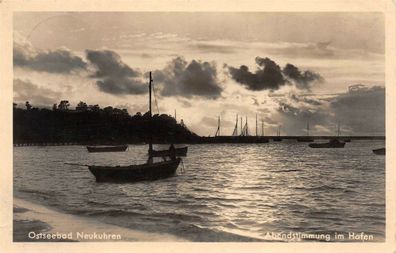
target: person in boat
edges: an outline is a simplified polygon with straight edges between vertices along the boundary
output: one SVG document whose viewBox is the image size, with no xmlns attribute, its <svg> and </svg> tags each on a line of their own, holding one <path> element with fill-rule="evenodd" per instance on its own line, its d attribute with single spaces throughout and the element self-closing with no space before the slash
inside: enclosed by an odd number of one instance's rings
<svg viewBox="0 0 396 253">
<path fill-rule="evenodd" d="M 153 157 L 152 152 L 153 148 L 152 150 L 152 145 L 151 143 L 149 144 L 148 157 L 147 164 L 152 164 L 153 162 Z"/>
<path fill-rule="evenodd" d="M 171 159 L 172 160 L 176 160 L 176 150 L 173 144 L 171 144 L 169 148 L 169 155 Z"/>
</svg>

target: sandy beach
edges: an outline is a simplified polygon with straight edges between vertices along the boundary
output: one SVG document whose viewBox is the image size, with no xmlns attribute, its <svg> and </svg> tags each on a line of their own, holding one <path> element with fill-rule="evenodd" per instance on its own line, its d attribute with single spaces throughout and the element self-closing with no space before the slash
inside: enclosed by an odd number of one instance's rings
<svg viewBox="0 0 396 253">
<path fill-rule="evenodd" d="M 56 210 L 19 198 L 14 198 L 14 205 L 13 238 L 14 242 L 54 242 L 61 241 L 65 242 L 88 241 L 153 241 L 160 242 L 171 241 L 173 242 L 186 240 L 167 234 L 152 233 L 139 231 L 99 222 L 95 220 L 88 218 L 62 213 Z"/>
</svg>

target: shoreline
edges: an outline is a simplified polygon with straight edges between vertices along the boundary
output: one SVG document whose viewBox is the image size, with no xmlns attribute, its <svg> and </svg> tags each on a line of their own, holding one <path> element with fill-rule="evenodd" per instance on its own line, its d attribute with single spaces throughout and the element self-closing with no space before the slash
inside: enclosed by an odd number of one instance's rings
<svg viewBox="0 0 396 253">
<path fill-rule="evenodd" d="M 186 239 L 168 234 L 160 233 L 153 233 L 132 229 L 125 228 L 118 226 L 104 223 L 88 218 L 60 212 L 42 205 L 25 200 L 20 198 L 14 197 L 13 204 L 14 209 L 13 220 L 13 242 L 98 242 L 102 241 L 111 242 L 119 241 L 154 242 L 178 242 L 187 241 Z"/>
</svg>

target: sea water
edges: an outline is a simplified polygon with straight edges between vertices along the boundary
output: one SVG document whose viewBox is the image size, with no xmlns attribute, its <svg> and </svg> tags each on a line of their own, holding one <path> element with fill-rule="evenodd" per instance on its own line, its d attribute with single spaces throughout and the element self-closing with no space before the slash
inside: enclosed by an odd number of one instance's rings
<svg viewBox="0 0 396 253">
<path fill-rule="evenodd" d="M 353 141 L 338 149 L 310 149 L 307 144 L 289 140 L 259 144 L 215 144 L 189 145 L 188 156 L 183 159 L 184 172 L 178 171 L 175 176 L 162 180 L 131 183 L 97 183 L 87 167 L 69 165 L 64 163 L 74 163 L 98 165 L 123 165 L 144 163 L 147 158 L 147 145 L 130 145 L 126 152 L 112 153 L 88 153 L 84 146 L 14 147 L 14 196 L 32 200 L 67 213 L 90 217 L 99 221 L 137 230 L 172 234 L 194 241 L 326 241 L 385 241 L 385 157 L 373 154 L 372 149 L 384 147 L 384 141 Z"/>
</svg>

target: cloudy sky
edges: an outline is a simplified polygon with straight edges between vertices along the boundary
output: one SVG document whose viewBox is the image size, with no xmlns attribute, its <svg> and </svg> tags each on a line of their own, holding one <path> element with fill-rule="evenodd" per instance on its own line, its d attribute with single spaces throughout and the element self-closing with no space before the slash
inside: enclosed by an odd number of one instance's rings
<svg viewBox="0 0 396 253">
<path fill-rule="evenodd" d="M 14 13 L 14 101 L 22 106 L 27 99 L 35 107 L 49 107 L 66 98 L 74 107 L 80 100 L 87 103 L 128 109 L 130 114 L 147 111 L 147 73 L 152 70 L 154 81 L 157 107 L 154 103 L 154 111 L 173 115 L 176 108 L 178 121 L 182 118 L 190 129 L 201 135 L 213 135 L 217 127 L 217 116 L 222 117 L 222 134 L 231 134 L 234 127 L 236 114 L 247 118 L 251 134 L 255 132 L 255 114 L 259 120 L 259 134 L 261 134 L 261 120 L 264 120 L 265 134 L 275 134 L 279 125 L 283 134 L 296 135 L 305 134 L 305 127 L 309 121 L 311 134 L 335 134 L 339 121 L 343 133 L 352 135 L 383 134 L 385 125 L 384 19 L 381 13 L 133 13 L 53 13 Z"/>
</svg>

